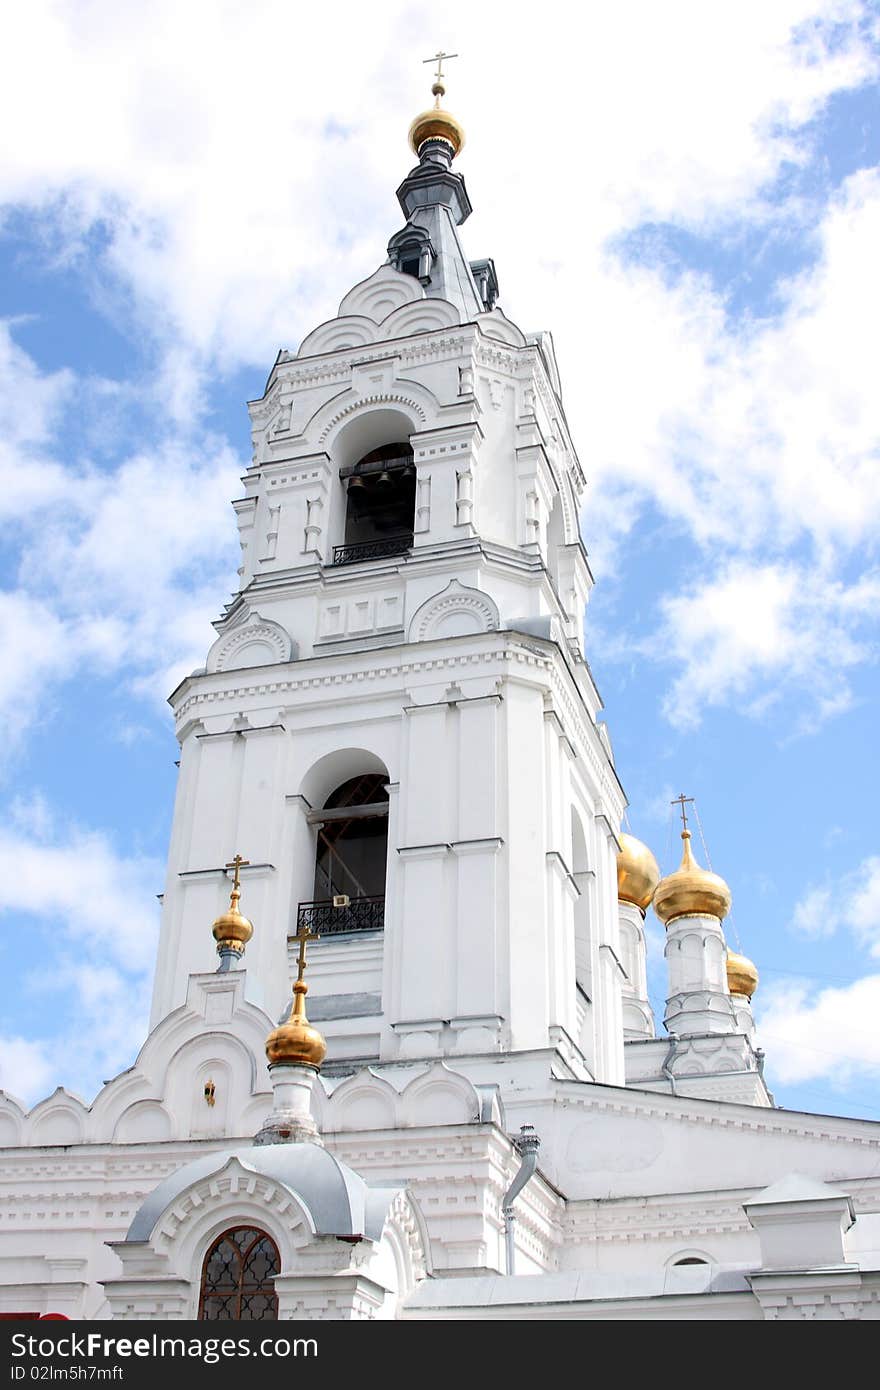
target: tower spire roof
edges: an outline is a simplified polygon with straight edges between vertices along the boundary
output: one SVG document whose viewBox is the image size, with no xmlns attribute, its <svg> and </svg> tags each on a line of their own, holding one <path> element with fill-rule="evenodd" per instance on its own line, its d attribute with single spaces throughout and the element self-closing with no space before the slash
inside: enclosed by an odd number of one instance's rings
<svg viewBox="0 0 880 1390">
<path fill-rule="evenodd" d="M 473 211 L 462 176 L 451 165 L 463 146 L 465 137 L 461 122 L 439 104 L 446 91 L 441 62 L 457 55 L 440 52 L 428 60 L 439 65 L 431 88 L 435 104 L 415 117 L 409 129 L 409 144 L 420 160 L 397 189 L 398 200 L 407 220 L 406 226 L 391 239 L 388 249 L 390 263 L 401 269 L 406 263 L 419 262 L 419 278 L 428 297 L 444 299 L 456 305 L 467 321 L 486 309 L 456 231 Z"/>
</svg>

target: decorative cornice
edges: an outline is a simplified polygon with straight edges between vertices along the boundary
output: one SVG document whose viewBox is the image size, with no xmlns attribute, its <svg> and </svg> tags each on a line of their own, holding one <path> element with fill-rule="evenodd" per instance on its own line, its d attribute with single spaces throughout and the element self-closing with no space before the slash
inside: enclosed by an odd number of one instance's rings
<svg viewBox="0 0 880 1390">
<path fill-rule="evenodd" d="M 323 445 L 334 428 L 345 418 L 358 412 L 368 406 L 391 404 L 401 405 L 413 412 L 423 425 L 428 418 L 423 407 L 412 397 L 401 391 L 382 391 L 368 395 L 362 395 L 338 411 L 323 428 L 318 438 L 318 444 Z"/>
</svg>

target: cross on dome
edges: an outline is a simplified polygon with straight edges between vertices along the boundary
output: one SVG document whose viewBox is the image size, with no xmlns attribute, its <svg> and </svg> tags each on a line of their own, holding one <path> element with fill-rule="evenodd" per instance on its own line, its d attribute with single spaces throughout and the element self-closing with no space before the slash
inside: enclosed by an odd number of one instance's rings
<svg viewBox="0 0 880 1390">
<path fill-rule="evenodd" d="M 695 801 L 693 797 L 687 797 L 682 792 L 677 798 L 672 799 L 671 805 L 679 805 L 683 824 L 683 830 L 686 831 L 688 827 L 686 808 L 686 804 L 691 804 Z"/>
<path fill-rule="evenodd" d="M 443 61 L 458 57 L 460 55 L 453 53 L 448 53 L 440 50 L 433 56 L 423 60 L 423 64 L 437 62 L 437 70 L 434 75 L 435 81 L 432 87 L 432 94 L 438 97 L 445 93 L 444 75 L 442 69 Z"/>
</svg>

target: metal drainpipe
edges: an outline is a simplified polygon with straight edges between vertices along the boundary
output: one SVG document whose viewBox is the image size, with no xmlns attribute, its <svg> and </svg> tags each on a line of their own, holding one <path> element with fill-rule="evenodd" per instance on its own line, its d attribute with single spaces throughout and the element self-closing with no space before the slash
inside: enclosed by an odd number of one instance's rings
<svg viewBox="0 0 880 1390">
<path fill-rule="evenodd" d="M 671 1070 L 671 1065 L 674 1059 L 678 1045 L 680 1040 L 678 1035 L 670 1034 L 670 1046 L 665 1060 L 661 1069 L 663 1074 L 666 1076 L 670 1083 L 672 1095 L 677 1095 L 676 1082 Z"/>
<path fill-rule="evenodd" d="M 502 1209 L 505 1231 L 506 1257 L 507 1275 L 515 1274 L 514 1214 L 513 1203 L 537 1168 L 537 1154 L 541 1141 L 533 1126 L 524 1123 L 521 1127 L 519 1136 L 512 1139 L 513 1147 L 520 1156 L 521 1165 L 503 1199 Z"/>
</svg>

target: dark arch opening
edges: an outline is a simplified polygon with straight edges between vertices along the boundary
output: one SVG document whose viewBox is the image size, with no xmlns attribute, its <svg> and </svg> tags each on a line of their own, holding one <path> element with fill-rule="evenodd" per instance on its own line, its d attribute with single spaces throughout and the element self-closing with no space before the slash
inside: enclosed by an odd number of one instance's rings
<svg viewBox="0 0 880 1390">
<path fill-rule="evenodd" d="M 399 553 L 411 546 L 414 529 L 416 476 L 413 451 L 407 441 L 384 445 L 369 452 L 348 472 L 346 483 L 347 489 L 344 546 L 337 548 L 336 563 L 342 563 L 387 554 Z"/>
<path fill-rule="evenodd" d="M 673 1262 L 675 1267 L 684 1266 L 703 1265 L 707 1265 L 709 1261 L 696 1257 L 684 1257 Z"/>
<path fill-rule="evenodd" d="M 280 1260 L 277 1247 L 269 1235 L 256 1228 L 242 1226 L 229 1229 L 217 1238 L 207 1252 L 203 1265 L 200 1292 L 198 1320 L 278 1320 L 278 1300 L 273 1281 L 280 1272 Z"/>
<path fill-rule="evenodd" d="M 335 813 L 322 820 L 318 828 L 314 895 L 316 900 L 345 896 L 353 900 L 384 898 L 388 839 L 388 795 L 385 774 L 367 773 L 349 779 L 334 790 L 325 802 L 324 812 Z"/>
</svg>

